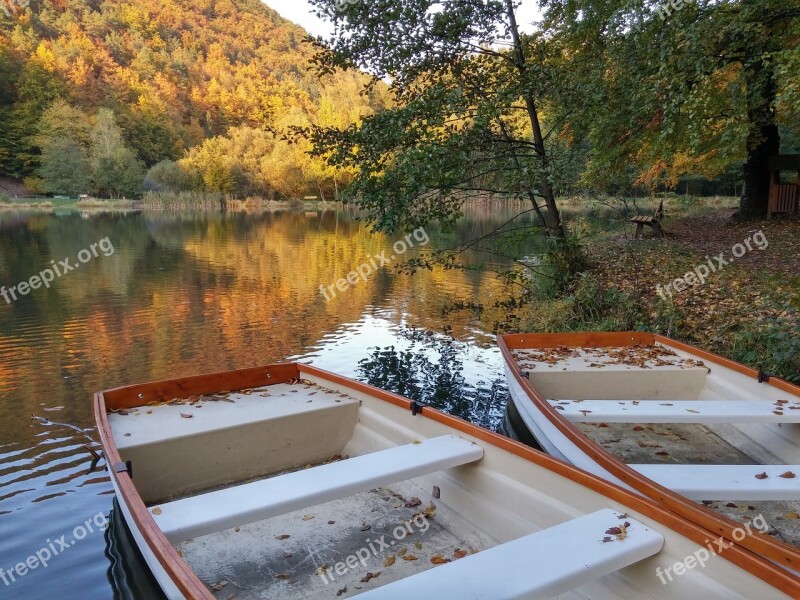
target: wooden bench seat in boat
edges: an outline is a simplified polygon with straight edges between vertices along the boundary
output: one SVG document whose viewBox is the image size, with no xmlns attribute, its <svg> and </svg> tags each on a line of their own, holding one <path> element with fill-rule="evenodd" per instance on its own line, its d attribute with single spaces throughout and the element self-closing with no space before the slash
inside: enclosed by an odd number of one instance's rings
<svg viewBox="0 0 800 600">
<path fill-rule="evenodd" d="M 607 364 L 600 366 L 595 355 L 565 359 L 553 365 L 539 363 L 532 367 L 521 361 L 519 369 L 545 398 L 581 399 L 586 398 L 612 398 L 620 400 L 636 400 L 644 398 L 669 401 L 675 398 L 698 398 L 705 386 L 708 371 L 706 367 L 682 364 L 654 366 L 647 368 L 622 364 Z"/>
<path fill-rule="evenodd" d="M 265 519 L 352 495 L 364 491 L 480 460 L 484 454 L 480 446 L 453 435 L 445 435 L 416 443 L 399 446 L 380 451 L 248 483 L 234 486 L 162 504 L 150 510 L 154 519 L 169 540 L 173 543 Z"/>
<path fill-rule="evenodd" d="M 800 423 L 800 403 L 795 402 L 780 404 L 770 400 L 626 400 L 549 400 L 550 404 L 562 415 L 572 422 L 591 423 L 605 422 L 610 423 Z"/>
<path fill-rule="evenodd" d="M 678 464 L 628 464 L 632 468 L 661 485 L 694 500 L 780 501 L 800 500 L 800 465 L 758 465 Z M 786 473 L 798 475 L 795 477 L 780 477 Z M 755 477 L 766 473 L 766 478 Z"/>
<path fill-rule="evenodd" d="M 359 596 L 365 600 L 407 600 L 414 598 L 502 598 L 503 600 L 552 597 L 609 574 L 657 554 L 662 548 L 664 539 L 662 535 L 631 519 L 624 519 L 629 523 L 625 538 L 620 540 L 605 533 L 609 528 L 619 525 L 618 513 L 610 509 L 604 509 L 491 548 L 364 593 Z M 604 542 L 604 538 L 614 540 Z"/>
</svg>

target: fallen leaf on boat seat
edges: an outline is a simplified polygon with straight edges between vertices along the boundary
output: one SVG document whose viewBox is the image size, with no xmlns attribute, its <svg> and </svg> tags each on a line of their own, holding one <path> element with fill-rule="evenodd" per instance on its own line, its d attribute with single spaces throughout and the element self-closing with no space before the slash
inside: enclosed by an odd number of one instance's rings
<svg viewBox="0 0 800 600">
<path fill-rule="evenodd" d="M 281 573 L 276 575 L 275 574 L 275 578 L 282 580 L 289 580 L 291 577 L 291 573 Z"/>
<path fill-rule="evenodd" d="M 451 562 L 448 558 L 444 557 L 439 554 L 435 554 L 435 555 L 431 557 L 430 562 L 433 564 L 443 564 Z"/>
<path fill-rule="evenodd" d="M 458 559 L 462 558 L 468 554 L 468 552 L 464 550 L 460 549 L 457 548 L 454 552 L 454 556 L 457 560 Z"/>
<path fill-rule="evenodd" d="M 210 586 L 213 590 L 217 591 L 221 591 L 228 583 L 228 581 L 222 580 L 222 581 L 215 583 L 211 584 Z"/>
<path fill-rule="evenodd" d="M 790 471 L 787 471 L 780 475 L 779 476 L 779 477 L 784 478 L 794 478 L 796 477 L 794 473 Z"/>
<path fill-rule="evenodd" d="M 158 507 L 154 508 L 153 508 L 151 512 L 155 515 L 159 515 L 162 514 L 162 510 Z"/>
<path fill-rule="evenodd" d="M 768 476 L 765 471 L 761 473 L 757 474 L 756 473 L 755 478 L 760 479 L 764 479 L 768 478 Z"/>
<path fill-rule="evenodd" d="M 185 413 L 181 412 L 180 415 L 183 418 L 193 418 L 193 415 L 188 413 Z"/>
<path fill-rule="evenodd" d="M 413 497 L 405 501 L 405 508 L 409 508 L 421 505 L 421 500 L 417 497 Z"/>
<path fill-rule="evenodd" d="M 396 560 L 394 555 L 389 555 L 391 556 L 386 557 L 383 562 L 384 567 L 388 567 L 393 565 L 394 564 Z"/>
<path fill-rule="evenodd" d="M 307 515 L 309 514 L 302 516 L 302 520 L 306 521 L 314 519 L 316 517 L 313 515 Z"/>
<path fill-rule="evenodd" d="M 364 583 L 368 582 L 372 579 L 377 578 L 380 574 L 380 572 L 374 572 L 376 573 L 368 572 L 360 581 Z"/>
<path fill-rule="evenodd" d="M 275 535 L 275 539 L 280 540 L 284 540 L 289 538 L 291 536 L 287 534 L 281 534 L 276 536 Z"/>
<path fill-rule="evenodd" d="M 407 553 L 402 556 L 403 560 L 408 561 L 414 561 L 419 559 L 415 556 L 415 555 Z"/>
<path fill-rule="evenodd" d="M 785 514 L 784 517 L 791 520 L 800 519 L 800 515 L 798 515 L 798 513 L 792 511 Z"/>
</svg>

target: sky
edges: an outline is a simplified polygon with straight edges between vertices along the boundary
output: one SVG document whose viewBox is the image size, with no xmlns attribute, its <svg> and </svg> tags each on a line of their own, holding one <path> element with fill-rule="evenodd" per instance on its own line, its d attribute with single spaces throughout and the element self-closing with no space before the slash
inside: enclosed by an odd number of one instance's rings
<svg viewBox="0 0 800 600">
<path fill-rule="evenodd" d="M 313 13 L 308 0 L 264 0 L 266 4 L 275 10 L 285 18 L 296 23 L 314 35 L 328 36 L 331 32 L 330 25 L 316 17 Z M 534 0 L 523 0 L 516 16 L 523 31 L 529 30 L 530 23 L 538 17 L 538 3 Z"/>
</svg>

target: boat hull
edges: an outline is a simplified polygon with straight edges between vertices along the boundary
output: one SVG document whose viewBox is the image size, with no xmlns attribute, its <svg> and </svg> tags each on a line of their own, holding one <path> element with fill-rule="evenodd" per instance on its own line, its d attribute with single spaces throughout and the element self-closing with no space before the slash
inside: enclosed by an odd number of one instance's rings
<svg viewBox="0 0 800 600">
<path fill-rule="evenodd" d="M 666 373 L 659 384 L 637 396 L 643 379 L 636 380 L 636 385 L 625 385 L 626 373 L 610 371 L 602 374 L 583 365 L 577 365 L 575 374 L 571 375 L 574 359 L 563 359 L 556 367 L 554 355 L 566 356 L 567 350 L 596 352 L 643 346 L 666 347 L 682 360 L 703 362 L 703 369 L 692 364 L 692 378 L 704 376 L 700 371 L 708 371 L 711 384 L 701 394 L 725 396 L 766 394 L 771 399 L 800 395 L 800 388 L 775 378 L 762 382 L 758 372 L 726 359 L 658 335 L 635 332 L 614 333 L 542 334 L 508 334 L 498 339 L 504 359 L 511 400 L 531 433 L 548 453 L 603 478 L 655 500 L 687 518 L 732 540 L 740 524 L 674 492 L 641 474 L 591 438 L 554 407 L 559 398 L 574 398 L 578 403 L 584 398 L 597 398 L 602 402 L 620 398 L 619 403 L 671 398 L 679 402 L 688 394 L 697 393 L 697 382 L 691 385 L 682 383 L 669 387 L 680 374 Z M 794 464 L 800 454 L 800 436 L 796 425 L 770 427 L 766 425 L 742 423 L 734 426 L 705 424 L 710 432 L 734 437 L 766 461 L 778 461 Z M 800 551 L 795 547 L 766 535 L 747 536 L 738 543 L 796 573 L 800 570 Z M 518 361 L 514 353 L 538 351 L 546 362 L 533 364 Z M 570 377 L 564 394 L 559 394 L 554 381 L 563 371 L 562 377 Z M 611 394 L 614 376 L 620 382 L 618 395 Z"/>
<path fill-rule="evenodd" d="M 436 523 L 454 534 L 459 526 L 461 538 L 488 550 L 606 508 L 627 516 L 662 534 L 667 542 L 657 555 L 581 587 L 577 593 L 567 593 L 563 597 L 662 598 L 699 594 L 712 598 L 780 598 L 800 595 L 800 581 L 763 559 L 735 546 L 725 550 L 717 561 L 669 583 L 668 589 L 656 574 L 701 550 L 715 534 L 663 509 L 658 504 L 530 448 L 427 407 L 415 411 L 408 399 L 304 365 L 283 365 L 119 388 L 94 396 L 98 426 L 121 511 L 156 579 L 170 598 L 212 599 L 216 597 L 209 586 L 219 579 L 217 550 L 232 539 L 253 539 L 280 545 L 284 532 L 292 533 L 291 539 L 302 539 L 301 523 L 317 531 L 325 521 L 303 511 L 243 524 L 240 532 L 203 533 L 188 547 L 176 538 L 171 541 L 159 525 L 176 499 L 144 501 L 137 486 L 154 497 L 162 492 L 144 482 L 154 465 L 142 465 L 148 454 L 140 454 L 130 474 L 114 436 L 140 432 L 134 424 L 154 403 L 167 414 L 172 411 L 174 427 L 194 428 L 195 434 L 205 426 L 200 413 L 226 406 L 241 408 L 246 402 L 237 396 L 235 404 L 207 404 L 203 410 L 171 406 L 170 398 L 263 386 L 291 386 L 303 381 L 293 398 L 306 407 L 304 392 L 315 403 L 322 394 L 309 388 L 316 385 L 331 389 L 344 405 L 334 410 L 341 419 L 353 419 L 353 433 L 344 450 L 356 460 L 396 447 L 413 446 L 449 434 L 482 448 L 482 457 L 476 463 L 451 467 L 414 478 L 378 492 L 378 502 L 395 497 L 418 497 L 436 504 Z M 311 571 L 305 580 L 309 587 L 273 582 L 279 589 L 268 593 L 285 599 L 336 596 L 336 589 L 322 586 Z M 354 580 L 359 589 L 391 582 L 394 571 L 385 568 L 381 580 Z M 342 515 L 327 522 L 330 527 L 348 526 L 345 508 Z M 138 406 L 138 417 L 114 415 L 114 411 L 126 411 Z M 359 520 L 372 512 L 358 504 L 355 512 Z M 209 492 L 201 490 L 187 493 L 191 501 Z M 420 569 L 431 569 L 430 561 L 418 561 Z M 169 463 L 169 456 L 155 454 L 156 459 Z M 348 406 L 359 407 L 355 420 Z M 195 416 L 182 419 L 186 410 L 194 411 Z M 398 562 L 409 570 L 417 563 Z M 363 538 L 357 526 L 348 530 Z M 133 439 L 120 437 L 121 447 Z M 264 399 L 265 406 L 276 400 Z"/>
</svg>

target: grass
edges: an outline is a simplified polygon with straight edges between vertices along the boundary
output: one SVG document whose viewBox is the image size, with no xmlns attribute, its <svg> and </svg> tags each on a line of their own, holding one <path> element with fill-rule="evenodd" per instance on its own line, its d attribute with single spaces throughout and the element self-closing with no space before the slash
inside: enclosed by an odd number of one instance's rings
<svg viewBox="0 0 800 600">
<path fill-rule="evenodd" d="M 701 199 L 667 198 L 664 206 L 666 239 L 632 240 L 633 226 L 628 223 L 625 203 L 615 199 L 618 215 L 602 230 L 585 217 L 572 224 L 573 229 L 579 229 L 589 265 L 582 274 L 568 283 L 560 293 L 553 294 L 552 286 L 535 286 L 532 297 L 515 326 L 522 331 L 550 332 L 643 330 L 657 332 L 698 346 L 794 382 L 800 382 L 800 257 L 800 222 L 779 220 L 734 224 L 730 218 L 737 201 L 730 198 Z M 771 243 L 767 249 L 753 252 L 713 275 L 706 282 L 662 300 L 655 288 L 682 276 L 710 256 L 729 249 L 755 230 L 762 230 Z M 657 206 L 658 198 L 639 204 L 640 215 Z"/>
</svg>

